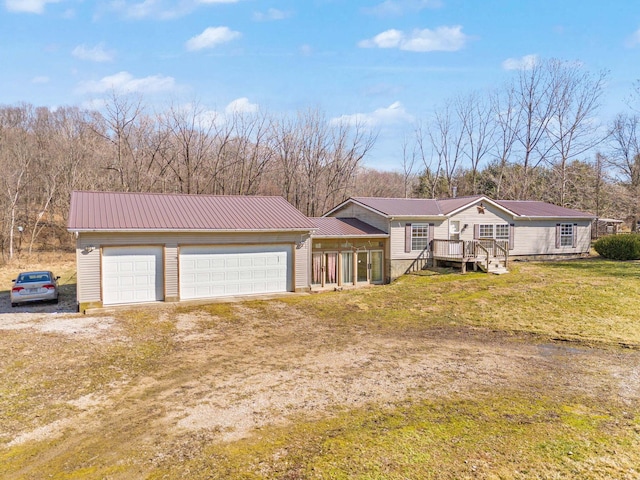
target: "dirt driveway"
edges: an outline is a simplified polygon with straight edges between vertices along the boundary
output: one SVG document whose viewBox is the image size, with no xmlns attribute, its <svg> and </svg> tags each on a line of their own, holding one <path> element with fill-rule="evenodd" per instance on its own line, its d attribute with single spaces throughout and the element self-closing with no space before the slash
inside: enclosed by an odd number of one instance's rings
<svg viewBox="0 0 640 480">
<path fill-rule="evenodd" d="M 634 351 L 604 350 L 550 343 L 539 344 L 527 337 L 467 328 L 434 329 L 421 331 L 381 332 L 343 323 L 333 325 L 310 320 L 282 301 L 274 300 L 255 307 L 250 304 L 233 304 L 237 320 L 220 319 L 203 309 L 180 314 L 173 306 L 150 307 L 158 322 L 172 327 L 168 337 L 173 347 L 155 366 L 138 374 L 128 374 L 88 394 L 79 379 L 45 400 L 52 405 L 66 404 L 68 408 L 60 416 L 23 425 L 9 422 L 0 438 L 5 447 L 64 436 L 75 443 L 115 429 L 131 419 L 146 427 L 144 438 L 133 438 L 128 441 L 148 444 L 148 449 L 160 449 L 158 439 L 176 438 L 186 434 L 204 434 L 209 440 L 228 441 L 248 436 L 260 426 L 284 424 L 300 414 L 313 418 L 339 408 L 350 408 L 372 403 L 396 402 L 411 396 L 425 398 L 479 396 L 499 390 L 536 391 L 552 396 L 584 395 L 600 401 L 637 405 L 640 400 L 640 354 Z M 111 345 L 132 343 L 120 317 L 132 313 L 123 310 L 97 316 L 73 314 L 65 303 L 59 311 L 52 306 L 23 307 L 20 311 L 5 307 L 6 298 L 1 298 L 0 339 L 22 347 L 2 347 L 5 362 L 7 352 L 30 359 L 34 371 L 52 362 L 51 353 L 69 352 L 69 359 L 60 358 L 60 366 L 68 365 L 70 375 L 94 354 Z M 65 382 L 64 372 L 55 372 Z"/>
</svg>

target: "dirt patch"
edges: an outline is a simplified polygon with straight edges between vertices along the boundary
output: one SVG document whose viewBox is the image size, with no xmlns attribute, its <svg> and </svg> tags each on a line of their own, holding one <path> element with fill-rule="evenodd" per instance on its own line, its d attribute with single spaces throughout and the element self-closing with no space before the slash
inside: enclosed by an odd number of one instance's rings
<svg viewBox="0 0 640 480">
<path fill-rule="evenodd" d="M 123 433 L 123 441 L 143 445 L 153 456 L 166 456 L 163 445 L 184 435 L 204 435 L 212 441 L 230 441 L 246 437 L 264 425 L 284 425 L 298 417 L 317 418 L 340 409 L 397 402 L 409 398 L 471 397 L 506 390 L 538 392 L 553 396 L 585 395 L 597 401 L 637 405 L 640 400 L 640 353 L 632 351 L 605 350 L 551 343 L 539 344 L 526 337 L 458 327 L 416 331 L 378 331 L 343 322 L 330 324 L 305 317 L 293 307 L 275 300 L 256 306 L 235 304 L 235 319 L 221 318 L 203 308 L 176 314 L 176 307 L 155 308 L 143 314 L 153 317 L 153 326 L 169 324 L 172 328 L 160 342 L 171 346 L 139 375 L 128 374 L 89 393 L 80 378 L 63 392 L 42 398 L 40 408 L 63 404 L 65 413 L 0 436 L 6 447 L 59 437 L 73 440 L 74 445 L 129 428 L 140 429 L 141 434 Z M 93 352 L 117 343 L 119 349 L 136 348 L 136 340 L 127 336 L 124 319 L 133 311 L 116 309 L 106 318 L 42 311 L 0 314 L 0 330 L 11 334 L 13 344 L 29 343 L 31 349 L 46 349 L 64 342 L 63 357 L 49 359 L 69 365 L 68 376 L 76 376 L 73 361 L 91 363 Z M 47 362 L 46 351 L 40 351 L 34 362 Z M 122 368 L 116 360 L 109 369 Z M 151 340 L 143 339 L 144 349 Z"/>
</svg>

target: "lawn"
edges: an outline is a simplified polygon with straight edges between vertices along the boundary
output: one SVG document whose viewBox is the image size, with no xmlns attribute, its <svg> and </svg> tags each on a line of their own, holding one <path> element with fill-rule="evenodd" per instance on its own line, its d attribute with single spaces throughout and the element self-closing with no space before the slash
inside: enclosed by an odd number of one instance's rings
<svg viewBox="0 0 640 480">
<path fill-rule="evenodd" d="M 5 312 L 0 314 L 0 478 L 297 479 L 473 479 L 629 479 L 640 478 L 640 262 L 612 262 L 594 259 L 553 263 L 514 263 L 506 276 L 444 272 L 405 276 L 391 285 L 241 303 L 182 304 L 111 310 L 95 315 Z"/>
</svg>

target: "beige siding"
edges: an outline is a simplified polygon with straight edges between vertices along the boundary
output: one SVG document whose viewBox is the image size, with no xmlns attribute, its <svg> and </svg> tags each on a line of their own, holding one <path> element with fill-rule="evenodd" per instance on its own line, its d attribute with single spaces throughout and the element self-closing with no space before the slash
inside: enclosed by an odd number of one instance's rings
<svg viewBox="0 0 640 480">
<path fill-rule="evenodd" d="M 79 303 L 100 302 L 101 298 L 100 247 L 111 246 L 160 245 L 165 247 L 164 255 L 165 293 L 167 298 L 177 298 L 179 289 L 178 268 L 179 246 L 184 245 L 233 245 L 286 244 L 291 245 L 292 259 L 294 263 L 295 277 L 290 277 L 297 289 L 309 287 L 309 257 L 308 253 L 309 245 L 308 241 L 299 249 L 294 247 L 307 236 L 300 233 L 241 233 L 99 233 L 80 233 L 77 243 L 77 257 L 78 283 L 77 298 Z M 90 245 L 95 248 L 90 253 L 85 249 Z"/>
<path fill-rule="evenodd" d="M 77 264 L 77 297 L 78 301 L 89 302 L 97 302 L 101 300 L 100 278 L 101 272 L 101 259 L 99 246 L 90 251 L 84 249 L 92 243 L 83 241 L 81 236 L 77 242 L 76 254 Z"/>
<path fill-rule="evenodd" d="M 434 224 L 433 238 L 446 238 L 446 233 L 448 228 L 446 220 L 441 219 L 433 220 L 400 219 L 391 221 L 390 248 L 390 256 L 391 260 L 406 260 L 415 259 L 420 252 L 415 251 L 408 253 L 405 252 L 405 224 L 420 223 Z"/>
<path fill-rule="evenodd" d="M 302 245 L 298 249 L 297 247 L 293 249 L 293 253 L 295 261 L 295 285 L 294 287 L 296 291 L 309 289 L 311 281 L 310 276 L 311 254 L 310 256 L 311 240 L 307 238 Z"/>
<path fill-rule="evenodd" d="M 386 233 L 389 233 L 389 220 L 384 216 L 376 213 L 359 205 L 351 203 L 331 214 L 331 216 L 339 218 L 356 218 Z"/>
<path fill-rule="evenodd" d="M 461 240 L 473 240 L 474 224 L 514 224 L 515 233 L 514 238 L 514 248 L 509 251 L 510 256 L 531 255 L 564 254 L 587 253 L 590 249 L 590 220 L 532 220 L 514 219 L 509 215 L 499 209 L 489 206 L 485 207 L 484 213 L 479 212 L 475 205 L 452 216 L 450 220 L 459 220 L 462 231 L 460 236 Z M 568 246 L 556 248 L 556 223 L 565 223 L 578 224 L 578 230 L 577 247 Z M 438 236 L 434 238 L 448 239 L 448 230 L 443 230 L 442 237 Z"/>
<path fill-rule="evenodd" d="M 178 270 L 178 248 L 177 244 L 165 244 L 164 255 L 165 291 L 165 299 L 173 299 L 177 300 L 179 296 L 179 290 L 178 283 L 179 285 Z"/>
<path fill-rule="evenodd" d="M 520 221 L 515 222 L 515 236 L 514 249 L 510 251 L 510 255 L 543 255 L 552 254 L 561 255 L 566 254 L 587 253 L 590 251 L 591 239 L 591 224 L 589 220 L 585 220 L 573 221 L 569 220 L 555 221 L 551 220 L 545 221 L 540 220 L 536 221 Z M 577 245 L 575 248 L 571 246 L 564 246 L 556 249 L 556 223 L 568 223 L 577 224 Z"/>
<path fill-rule="evenodd" d="M 460 237 L 461 240 L 469 241 L 474 239 L 474 224 L 491 224 L 495 225 L 500 224 L 510 224 L 514 222 L 511 216 L 502 211 L 491 206 L 485 206 L 484 213 L 480 213 L 476 205 L 461 211 L 451 217 L 446 223 L 446 227 L 442 232 L 443 237 L 437 236 L 434 238 L 443 239 L 449 239 L 449 223 L 452 221 L 459 221 L 461 230 Z"/>
</svg>

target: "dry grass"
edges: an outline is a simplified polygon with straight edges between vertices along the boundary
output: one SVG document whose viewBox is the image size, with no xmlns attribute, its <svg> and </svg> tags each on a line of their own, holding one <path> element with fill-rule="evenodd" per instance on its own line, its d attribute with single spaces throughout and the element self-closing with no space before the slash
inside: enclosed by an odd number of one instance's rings
<svg viewBox="0 0 640 480">
<path fill-rule="evenodd" d="M 92 318 L 80 315 L 0 313 L 0 478 L 304 479 L 309 478 L 406 479 L 526 479 L 531 478 L 640 479 L 640 319 L 640 264 L 593 260 L 548 264 L 519 264 L 506 276 L 444 274 L 407 276 L 389 286 L 255 302 L 120 309 Z M 79 322 L 76 330 L 47 328 L 60 320 Z M 54 258 L 41 263 L 65 273 L 69 258 L 56 265 Z M 0 268 L 0 279 L 12 275 Z"/>
</svg>

